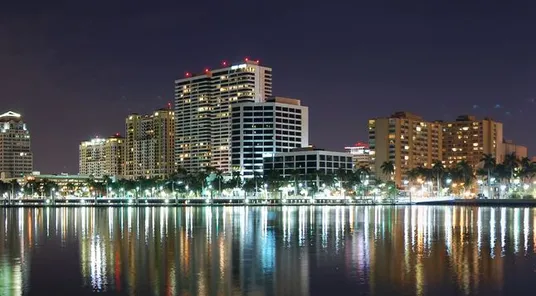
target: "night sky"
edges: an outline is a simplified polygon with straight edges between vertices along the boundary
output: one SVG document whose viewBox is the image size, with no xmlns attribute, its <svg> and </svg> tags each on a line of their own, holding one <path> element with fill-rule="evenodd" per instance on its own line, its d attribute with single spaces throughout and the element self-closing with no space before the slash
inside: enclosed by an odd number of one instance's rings
<svg viewBox="0 0 536 296">
<path fill-rule="evenodd" d="M 206 67 L 217 67 L 222 60 L 237 61 L 247 56 L 273 68 L 274 95 L 300 98 L 310 109 L 310 140 L 318 147 L 338 150 L 359 140 L 367 140 L 367 119 L 405 110 L 423 115 L 427 119 L 452 120 L 459 114 L 473 114 L 481 117 L 490 116 L 505 123 L 505 137 L 529 146 L 529 154 L 535 153 L 536 141 L 534 134 L 536 103 L 536 5 L 528 1 L 347 1 L 147 1 L 143 6 L 131 1 L 51 1 L 31 0 L 0 4 L 0 112 L 11 110 L 23 113 L 32 133 L 35 169 L 47 173 L 78 172 L 78 142 L 97 135 L 106 136 L 116 132 L 124 133 L 124 119 L 127 114 L 149 112 L 173 101 L 173 82 L 187 71 L 200 71 Z"/>
</svg>

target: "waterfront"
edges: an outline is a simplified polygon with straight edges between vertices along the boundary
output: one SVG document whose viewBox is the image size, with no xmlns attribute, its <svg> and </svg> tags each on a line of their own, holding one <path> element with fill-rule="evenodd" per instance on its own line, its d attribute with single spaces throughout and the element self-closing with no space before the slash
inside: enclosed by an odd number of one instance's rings
<svg viewBox="0 0 536 296">
<path fill-rule="evenodd" d="M 5 208 L 0 210 L 0 295 L 84 295 L 93 292 L 104 292 L 108 295 L 434 295 L 532 295 L 536 267 L 536 214 L 533 208 L 498 208 L 435 206 L 375 206 L 363 207 L 355 206 L 197 207 L 96 208 Z"/>
</svg>

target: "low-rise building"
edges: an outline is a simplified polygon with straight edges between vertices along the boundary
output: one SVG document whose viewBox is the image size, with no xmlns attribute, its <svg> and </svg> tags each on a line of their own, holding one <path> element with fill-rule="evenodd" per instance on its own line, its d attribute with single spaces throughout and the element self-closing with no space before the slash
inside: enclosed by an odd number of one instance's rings
<svg viewBox="0 0 536 296">
<path fill-rule="evenodd" d="M 264 157 L 264 172 L 266 175 L 273 171 L 284 177 L 298 176 L 303 179 L 308 178 L 316 174 L 334 174 L 339 170 L 351 172 L 353 168 L 353 162 L 351 153 L 328 151 L 321 149 L 317 149 L 313 147 L 306 147 L 304 148 L 298 148 L 288 152 L 276 153 L 270 156 Z"/>
<path fill-rule="evenodd" d="M 504 153 L 504 155 L 499 156 L 497 160 L 498 163 L 503 162 L 505 156 L 511 154 L 515 154 L 518 159 L 520 159 L 528 157 L 528 150 L 526 146 L 518 145 L 514 143 L 510 140 L 504 140 L 502 144 L 502 150 Z"/>
</svg>

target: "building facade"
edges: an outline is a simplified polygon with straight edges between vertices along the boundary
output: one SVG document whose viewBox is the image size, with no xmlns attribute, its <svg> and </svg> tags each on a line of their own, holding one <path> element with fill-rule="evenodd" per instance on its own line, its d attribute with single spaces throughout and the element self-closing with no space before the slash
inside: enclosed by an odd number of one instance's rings
<svg viewBox="0 0 536 296">
<path fill-rule="evenodd" d="M 368 143 L 358 142 L 352 146 L 345 147 L 346 152 L 351 154 L 353 159 L 354 165 L 354 167 L 358 168 L 361 167 L 372 167 L 373 165 L 372 160 L 372 156 L 370 152 L 370 147 Z"/>
<path fill-rule="evenodd" d="M 125 153 L 125 169 L 124 176 L 129 179 L 144 178 L 165 178 L 175 171 L 174 152 L 174 131 L 175 127 L 174 122 L 174 112 L 169 109 L 159 109 L 149 115 L 145 115 L 133 114 L 127 117 L 126 122 Z"/>
<path fill-rule="evenodd" d="M 389 117 L 372 119 L 368 121 L 369 137 L 369 143 L 375 175 L 387 181 L 387 176 L 382 173 L 381 167 L 383 163 L 389 161 L 393 162 L 395 168 L 394 177 L 395 183 L 400 186 L 407 178 L 406 173 L 411 169 L 419 167 L 431 168 L 434 162 L 442 160 L 442 128 L 441 123 L 425 121 L 422 117 L 406 112 L 396 112 Z"/>
<path fill-rule="evenodd" d="M 317 173 L 330 174 L 334 174 L 340 170 L 344 170 L 350 173 L 353 169 L 353 161 L 351 153 L 328 151 L 311 147 L 304 148 L 298 148 L 288 152 L 282 152 L 273 154 L 273 155 L 264 157 L 264 173 L 269 174 L 272 170 L 284 177 L 290 177 L 296 174 L 301 178 L 306 178 L 307 175 L 311 176 Z"/>
<path fill-rule="evenodd" d="M 25 122 L 20 114 L 10 111 L 0 115 L 0 179 L 4 179 L 19 178 L 32 172 L 33 168 L 33 156 L 31 146 L 30 133 Z"/>
<path fill-rule="evenodd" d="M 504 140 L 502 144 L 502 149 L 503 155 L 496 160 L 499 162 L 503 162 L 506 155 L 514 154 L 519 159 L 525 158 L 528 157 L 528 150 L 526 146 L 518 145 L 514 143 L 510 140 Z"/>
<path fill-rule="evenodd" d="M 272 96 L 272 70 L 267 67 L 261 66 L 258 61 L 251 61 L 247 59 L 238 65 L 229 65 L 224 62 L 221 68 L 212 70 L 208 69 L 198 75 L 186 73 L 186 78 L 175 80 L 175 114 L 176 118 L 175 155 L 176 165 L 189 171 L 196 171 L 208 166 L 227 172 L 231 170 L 231 144 L 230 140 L 231 132 L 231 104 L 246 102 L 263 102 L 267 98 Z"/>
<path fill-rule="evenodd" d="M 95 177 L 100 177 L 109 176 L 120 177 L 124 174 L 125 148 L 125 139 L 118 134 L 106 139 L 96 138 L 81 143 L 79 147 L 79 175 L 89 175 Z"/>
<path fill-rule="evenodd" d="M 500 162 L 504 155 L 504 147 L 502 146 L 503 136 L 503 124 L 487 118 L 478 121 L 474 116 L 463 115 L 457 117 L 455 121 L 451 122 L 443 122 L 443 159 L 445 167 L 453 167 L 459 162 L 463 160 L 475 167 L 479 164 L 484 154 L 491 154 Z"/>
<path fill-rule="evenodd" d="M 302 106 L 300 100 L 278 97 L 269 99 L 263 103 L 250 102 L 233 104 L 231 114 L 232 119 L 231 148 L 232 171 L 239 171 L 243 178 L 253 178 L 254 172 L 263 175 L 263 157 L 282 152 L 287 152 L 293 149 L 308 146 L 308 107 Z"/>
</svg>

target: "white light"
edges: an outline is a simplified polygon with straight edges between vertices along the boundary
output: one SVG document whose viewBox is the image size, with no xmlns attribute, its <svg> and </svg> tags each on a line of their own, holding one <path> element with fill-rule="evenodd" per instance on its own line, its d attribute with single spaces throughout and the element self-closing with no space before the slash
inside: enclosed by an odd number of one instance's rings
<svg viewBox="0 0 536 296">
<path fill-rule="evenodd" d="M 524 184 L 523 186 L 524 190 L 526 190 L 530 187 L 529 186 L 528 184 Z"/>
</svg>

